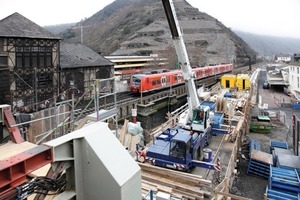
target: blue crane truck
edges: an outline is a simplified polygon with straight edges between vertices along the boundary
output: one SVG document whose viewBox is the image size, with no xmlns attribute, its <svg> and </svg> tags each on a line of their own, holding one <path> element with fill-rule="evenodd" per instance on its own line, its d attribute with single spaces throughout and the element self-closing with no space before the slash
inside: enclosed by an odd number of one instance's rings
<svg viewBox="0 0 300 200">
<path fill-rule="evenodd" d="M 200 106 L 193 109 L 193 122 L 184 127 L 178 125 L 172 128 L 168 128 L 161 132 L 155 139 L 149 148 L 137 151 L 137 160 L 141 162 L 148 162 L 154 165 L 164 167 L 175 169 L 183 171 L 189 171 L 194 167 L 201 167 L 215 170 L 220 171 L 220 164 L 219 160 L 217 165 L 210 162 L 206 162 L 200 161 L 203 156 L 203 151 L 204 147 L 210 143 L 212 136 L 212 128 L 210 124 L 209 113 L 210 110 L 208 106 L 205 106 L 201 103 Z M 197 130 L 198 126 L 204 127 L 203 131 Z M 186 129 L 187 126 L 190 129 Z"/>
<path fill-rule="evenodd" d="M 203 147 L 207 145 L 211 139 L 211 134 L 203 133 L 199 133 L 190 131 L 177 127 L 175 128 L 169 128 L 164 131 L 156 137 L 156 139 L 153 143 L 147 150 L 145 161 L 148 161 L 155 165 L 163 167 L 171 168 L 183 171 L 188 171 L 194 167 L 203 167 L 215 170 L 218 166 L 209 162 L 203 162 L 199 160 L 202 155 Z"/>
</svg>

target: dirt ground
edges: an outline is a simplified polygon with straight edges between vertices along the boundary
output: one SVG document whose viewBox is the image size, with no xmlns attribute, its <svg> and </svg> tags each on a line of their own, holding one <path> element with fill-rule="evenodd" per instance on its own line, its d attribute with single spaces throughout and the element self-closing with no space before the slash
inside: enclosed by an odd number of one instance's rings
<svg viewBox="0 0 300 200">
<path fill-rule="evenodd" d="M 292 114 L 294 113 L 298 114 L 300 112 L 289 108 L 283 108 L 279 106 L 281 102 L 290 102 L 290 97 L 283 93 L 283 89 L 279 88 L 262 89 L 262 84 L 266 78 L 266 72 L 262 71 L 259 78 L 258 91 L 259 94 L 262 98 L 262 102 L 268 104 L 268 109 L 266 109 L 269 113 L 274 112 L 283 111 L 286 115 L 286 122 L 285 124 L 277 120 L 271 120 L 276 126 L 272 132 L 268 134 L 261 134 L 249 132 L 244 139 L 245 139 L 245 145 L 242 146 L 242 149 L 239 155 L 239 162 L 237 167 L 238 173 L 231 189 L 231 193 L 234 194 L 245 197 L 255 200 L 262 200 L 268 183 L 268 180 L 253 174 L 246 174 L 249 160 L 249 148 L 248 143 L 250 139 L 254 139 L 260 142 L 261 150 L 262 151 L 269 153 L 270 144 L 270 140 L 283 141 L 288 143 L 290 148 L 292 148 L 292 133 L 289 128 L 291 125 Z"/>
</svg>

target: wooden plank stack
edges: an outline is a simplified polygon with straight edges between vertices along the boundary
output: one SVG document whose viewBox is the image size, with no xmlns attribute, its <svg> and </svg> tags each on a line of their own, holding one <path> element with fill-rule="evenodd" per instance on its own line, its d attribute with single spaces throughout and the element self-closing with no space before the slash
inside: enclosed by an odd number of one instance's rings
<svg viewBox="0 0 300 200">
<path fill-rule="evenodd" d="M 154 191 L 155 195 L 158 191 L 170 194 L 174 197 L 185 199 L 193 199 L 197 200 L 200 199 L 204 199 L 204 194 L 210 194 L 212 191 L 212 184 L 210 180 L 203 179 L 201 176 L 196 175 L 164 168 L 154 166 L 147 164 L 139 163 L 142 171 L 142 191 L 143 197 L 150 190 Z"/>
</svg>

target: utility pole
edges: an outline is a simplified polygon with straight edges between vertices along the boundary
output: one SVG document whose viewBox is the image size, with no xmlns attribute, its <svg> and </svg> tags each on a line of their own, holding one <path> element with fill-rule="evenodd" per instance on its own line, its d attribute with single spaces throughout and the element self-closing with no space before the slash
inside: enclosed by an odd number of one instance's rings
<svg viewBox="0 0 300 200">
<path fill-rule="evenodd" d="M 71 105 L 72 109 L 71 107 L 71 131 L 75 130 L 74 129 L 74 107 L 75 107 L 74 103 L 75 99 L 74 88 L 75 90 L 74 81 L 72 80 L 70 81 L 70 85 L 72 92 L 72 97 L 71 95 L 72 100 Z"/>
<path fill-rule="evenodd" d="M 38 94 L 37 88 L 38 90 L 38 80 L 37 73 L 37 69 L 35 66 L 34 71 L 34 82 L 35 80 L 34 85 L 35 89 L 34 87 L 35 93 L 34 91 L 35 95 L 35 107 L 37 113 L 38 110 L 38 96 L 37 92 Z"/>
<path fill-rule="evenodd" d="M 97 117 L 96 118 L 98 122 L 99 118 L 99 81 L 100 80 L 96 79 L 94 85 L 95 83 L 95 98 L 94 96 L 95 100 L 94 98 L 95 105 L 95 109 L 96 115 Z"/>
</svg>

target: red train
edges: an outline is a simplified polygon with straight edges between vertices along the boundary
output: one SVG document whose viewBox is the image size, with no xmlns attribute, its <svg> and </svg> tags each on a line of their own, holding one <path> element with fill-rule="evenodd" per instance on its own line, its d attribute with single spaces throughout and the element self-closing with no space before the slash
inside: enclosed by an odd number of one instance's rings
<svg viewBox="0 0 300 200">
<path fill-rule="evenodd" d="M 138 74 L 132 75 L 130 83 L 130 90 L 135 93 L 146 92 L 157 90 L 184 83 L 184 79 L 181 70 L 167 71 L 169 70 L 158 70 L 143 74 Z M 223 65 L 210 66 L 195 68 L 192 69 L 195 75 L 195 80 L 201 79 L 202 78 L 211 76 L 225 73 L 230 72 L 233 70 L 233 64 L 221 64 Z"/>
</svg>

